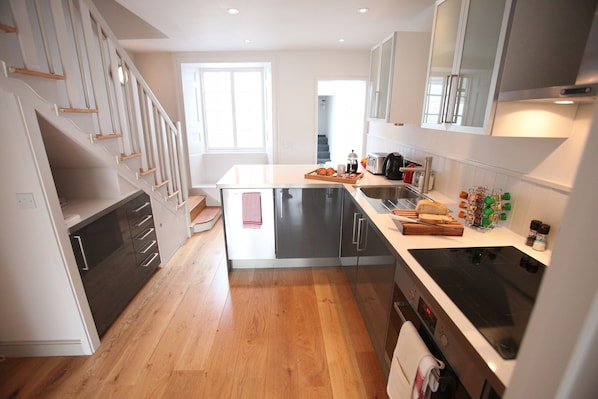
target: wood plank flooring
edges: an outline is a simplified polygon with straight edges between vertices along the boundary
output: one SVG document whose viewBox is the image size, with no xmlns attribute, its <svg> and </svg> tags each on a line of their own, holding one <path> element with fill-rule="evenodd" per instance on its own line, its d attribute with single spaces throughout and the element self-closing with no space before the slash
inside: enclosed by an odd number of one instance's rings
<svg viewBox="0 0 598 399">
<path fill-rule="evenodd" d="M 222 224 L 220 220 L 213 229 L 193 236 L 179 250 L 165 268 L 159 270 L 107 332 L 98 351 L 91 356 L 8 359 L 0 363 L 0 398 L 87 398 L 298 398 L 386 398 L 385 380 L 343 271 L 339 267 L 287 269 L 226 270 Z"/>
</svg>

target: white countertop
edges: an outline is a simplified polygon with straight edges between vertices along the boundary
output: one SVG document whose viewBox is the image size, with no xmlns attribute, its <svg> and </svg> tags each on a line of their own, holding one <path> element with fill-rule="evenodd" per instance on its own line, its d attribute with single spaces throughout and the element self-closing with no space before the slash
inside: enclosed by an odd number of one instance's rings
<svg viewBox="0 0 598 399">
<path fill-rule="evenodd" d="M 387 213 L 378 213 L 356 188 L 357 186 L 372 185 L 388 185 L 403 184 L 402 181 L 388 180 L 382 176 L 377 176 L 368 172 L 354 185 L 308 179 L 304 179 L 304 174 L 316 169 L 316 165 L 236 165 L 216 184 L 220 188 L 267 188 L 329 186 L 344 186 L 388 241 L 443 308 L 452 320 L 506 387 L 510 379 L 516 360 L 504 360 L 418 263 L 408 251 L 409 249 L 428 248 L 501 246 L 511 245 L 546 265 L 550 263 L 551 251 L 539 252 L 524 244 L 525 238 L 499 226 L 487 231 L 482 232 L 466 226 L 462 237 L 448 236 L 429 236 L 403 235 Z M 457 198 L 449 198 L 438 192 L 430 191 L 427 196 L 448 206 L 454 214 L 458 213 Z"/>
</svg>

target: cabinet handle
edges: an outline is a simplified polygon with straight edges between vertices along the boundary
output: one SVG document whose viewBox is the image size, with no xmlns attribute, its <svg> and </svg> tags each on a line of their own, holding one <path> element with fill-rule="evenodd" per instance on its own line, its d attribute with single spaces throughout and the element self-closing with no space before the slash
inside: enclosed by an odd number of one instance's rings
<svg viewBox="0 0 598 399">
<path fill-rule="evenodd" d="M 140 254 L 144 254 L 148 252 L 156 243 L 156 240 L 151 240 L 146 246 L 140 250 L 139 251 Z"/>
<path fill-rule="evenodd" d="M 439 123 L 444 123 L 447 114 L 450 90 L 451 83 L 452 81 L 450 73 L 449 75 L 446 75 L 446 83 L 444 87 L 443 95 L 442 100 L 442 105 L 440 111 L 439 119 Z"/>
<path fill-rule="evenodd" d="M 358 222 L 358 234 L 357 251 L 365 251 L 367 248 L 367 228 L 365 229 L 361 228 L 364 226 L 367 226 L 367 219 L 363 218 L 360 218 Z M 361 244 L 365 244 L 362 248 Z"/>
<path fill-rule="evenodd" d="M 456 109 L 457 101 L 458 87 L 459 75 L 453 74 L 448 76 L 449 81 L 448 88 L 448 93 L 446 101 L 446 111 L 444 121 L 444 123 L 448 123 L 451 124 L 456 123 Z M 454 82 L 457 81 L 457 83 Z"/>
<path fill-rule="evenodd" d="M 353 216 L 353 222 L 352 239 L 352 243 L 354 244 L 358 244 L 358 234 L 357 223 L 357 219 L 361 217 L 361 214 L 356 212 L 355 212 Z"/>
<path fill-rule="evenodd" d="M 144 203 L 140 206 L 137 208 L 131 211 L 134 213 L 138 213 L 142 210 L 149 205 L 150 205 L 150 202 L 146 202 Z"/>
<path fill-rule="evenodd" d="M 136 223 L 135 224 L 136 227 L 139 227 L 146 223 L 148 220 L 152 219 L 152 215 L 146 215 L 144 218 Z"/>
<path fill-rule="evenodd" d="M 137 240 L 142 241 L 155 230 L 153 227 L 151 227 L 144 231 L 135 238 Z"/>
<path fill-rule="evenodd" d="M 158 252 L 154 253 L 145 260 L 140 266 L 143 267 L 148 267 L 155 259 L 159 254 L 160 253 L 156 253 Z"/>
<path fill-rule="evenodd" d="M 89 269 L 88 263 L 86 257 L 86 256 L 82 242 L 81 236 L 77 235 L 73 235 L 73 239 L 74 237 L 77 241 L 83 258 L 84 266 L 82 269 L 84 271 L 88 271 Z"/>
</svg>

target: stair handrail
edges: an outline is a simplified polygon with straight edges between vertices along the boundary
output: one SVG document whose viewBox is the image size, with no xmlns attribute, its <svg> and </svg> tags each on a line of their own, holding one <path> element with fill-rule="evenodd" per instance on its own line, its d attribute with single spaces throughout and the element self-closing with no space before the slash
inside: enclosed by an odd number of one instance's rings
<svg viewBox="0 0 598 399">
<path fill-rule="evenodd" d="M 144 169 L 154 171 L 155 189 L 167 185 L 166 201 L 177 196 L 179 208 L 186 202 L 188 194 L 185 189 L 187 177 L 186 158 L 182 154 L 180 126 L 173 122 L 133 62 L 91 0 L 26 0 L 28 7 L 19 0 L 10 0 L 20 22 L 27 27 L 27 38 L 29 46 L 38 46 L 39 51 L 23 55 L 25 70 L 31 64 L 38 66 L 40 76 L 46 67 L 49 75 L 64 79 L 68 104 L 73 110 L 76 104 L 83 105 L 89 109 L 95 106 L 100 137 L 105 134 L 120 138 L 121 159 L 141 157 L 141 167 L 137 176 L 143 175 Z M 128 79 L 121 84 L 118 77 L 121 67 Z M 39 42 L 35 45 L 35 29 L 30 28 L 36 24 L 40 26 L 37 32 Z"/>
</svg>

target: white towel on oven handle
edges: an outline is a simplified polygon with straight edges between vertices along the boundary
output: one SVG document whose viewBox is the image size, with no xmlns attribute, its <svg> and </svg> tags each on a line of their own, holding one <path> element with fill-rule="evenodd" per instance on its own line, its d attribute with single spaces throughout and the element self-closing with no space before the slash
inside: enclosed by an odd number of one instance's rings
<svg viewBox="0 0 598 399">
<path fill-rule="evenodd" d="M 408 321 L 402 325 L 392 359 L 390 372 L 387 387 L 387 392 L 390 399 L 404 399 L 415 398 L 418 387 L 416 379 L 418 372 L 421 374 L 420 392 L 432 391 L 436 391 L 438 387 L 438 382 L 432 374 L 432 369 L 440 369 L 444 368 L 444 364 L 440 361 L 432 356 L 413 324 Z M 425 388 L 429 386 L 429 391 Z"/>
</svg>

